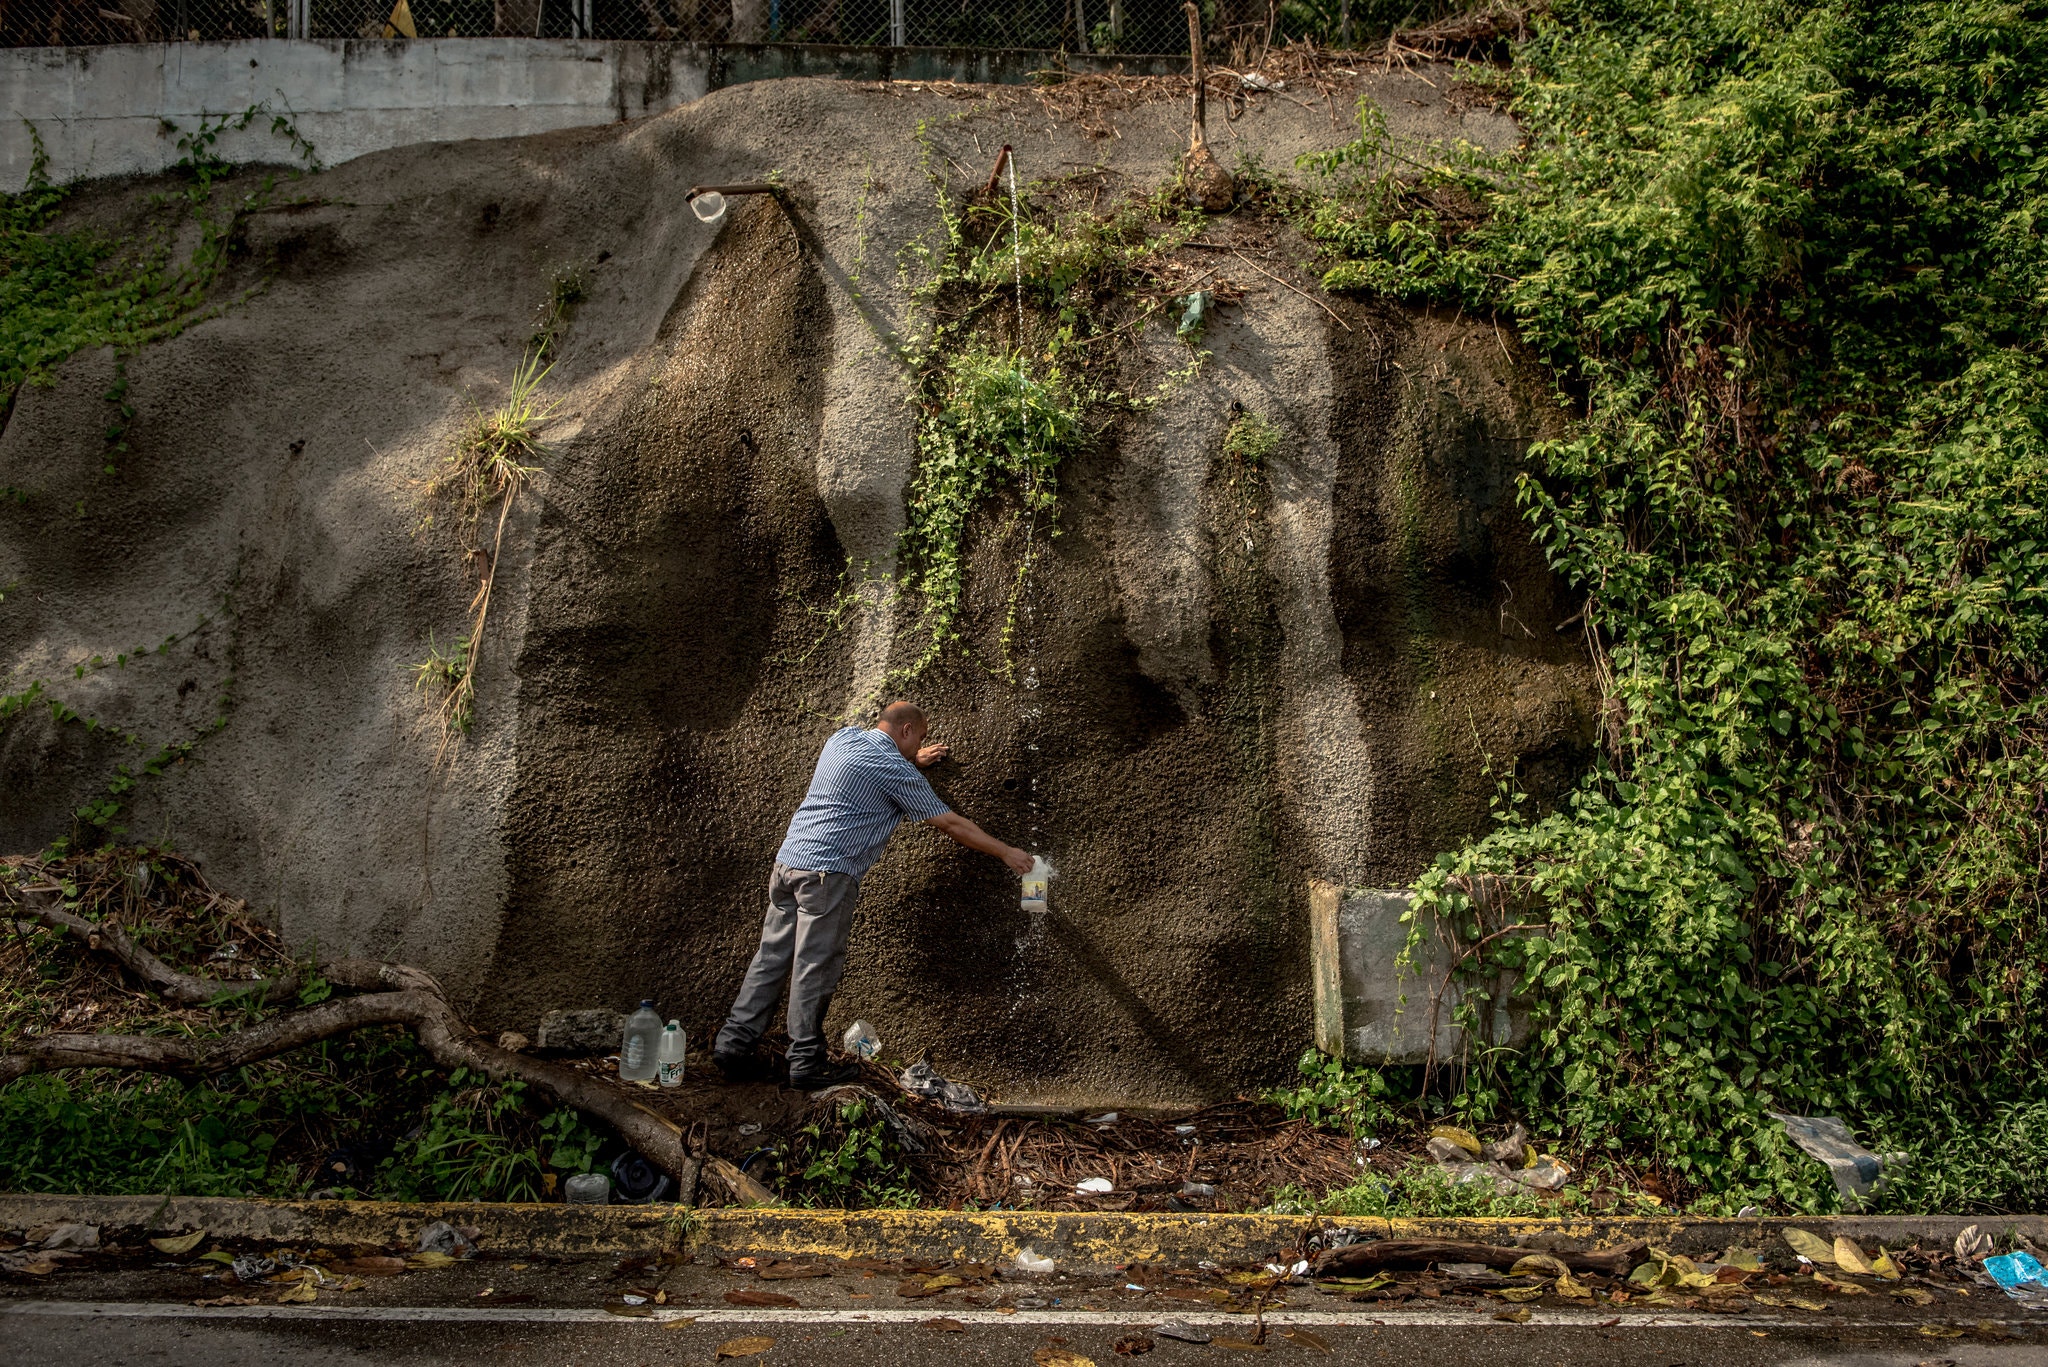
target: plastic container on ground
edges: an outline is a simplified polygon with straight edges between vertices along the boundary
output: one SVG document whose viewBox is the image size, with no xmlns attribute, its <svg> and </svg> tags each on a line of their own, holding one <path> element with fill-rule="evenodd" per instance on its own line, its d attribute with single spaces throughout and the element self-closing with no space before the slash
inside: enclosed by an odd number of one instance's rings
<svg viewBox="0 0 2048 1367">
<path fill-rule="evenodd" d="M 653 1081 L 658 1069 L 657 1052 L 663 1025 L 652 1000 L 643 1000 L 638 1008 L 626 1021 L 620 1051 L 620 1079 L 626 1081 Z"/>
<path fill-rule="evenodd" d="M 1028 913 L 1044 913 L 1049 910 L 1048 885 L 1054 871 L 1044 856 L 1034 856 L 1031 870 L 1022 877 L 1021 908 Z"/>
<path fill-rule="evenodd" d="M 661 1033 L 656 1058 L 658 1083 L 663 1087 L 677 1087 L 682 1082 L 685 1070 L 687 1042 L 686 1032 L 681 1028 L 679 1021 L 671 1019 Z"/>
<path fill-rule="evenodd" d="M 564 1196 L 566 1204 L 587 1205 L 609 1205 L 611 1181 L 604 1173 L 583 1173 L 569 1176 L 564 1184 Z"/>
<path fill-rule="evenodd" d="M 873 1026 L 864 1020 L 856 1020 L 844 1033 L 842 1042 L 846 1051 L 864 1059 L 873 1059 L 879 1056 L 882 1042 Z"/>
</svg>

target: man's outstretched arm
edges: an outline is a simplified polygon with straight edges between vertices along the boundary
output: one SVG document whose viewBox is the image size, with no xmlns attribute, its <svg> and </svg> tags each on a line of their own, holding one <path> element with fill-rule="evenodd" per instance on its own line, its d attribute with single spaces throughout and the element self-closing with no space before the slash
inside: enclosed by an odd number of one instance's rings
<svg viewBox="0 0 2048 1367">
<path fill-rule="evenodd" d="M 1019 848 L 1007 844 L 987 834 L 975 823 L 956 812 L 949 811 L 929 820 L 927 824 L 965 847 L 996 857 L 1021 876 L 1032 868 L 1032 856 Z"/>
</svg>

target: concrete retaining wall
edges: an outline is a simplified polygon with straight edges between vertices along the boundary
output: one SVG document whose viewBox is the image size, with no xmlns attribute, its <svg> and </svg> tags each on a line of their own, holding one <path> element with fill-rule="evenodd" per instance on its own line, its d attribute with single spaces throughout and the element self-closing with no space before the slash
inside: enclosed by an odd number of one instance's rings
<svg viewBox="0 0 2048 1367">
<path fill-rule="evenodd" d="M 367 153 L 415 143 L 515 136 L 597 125 L 661 112 L 725 85 L 791 76 L 1016 83 L 1058 59 L 1045 52 L 776 45 L 706 45 L 603 41 L 459 38 L 455 39 L 312 41 L 269 40 L 0 49 L 0 101 L 13 117 L 0 126 L 0 190 L 19 190 L 34 158 L 31 125 L 44 142 L 52 181 L 159 172 L 180 161 L 179 140 L 208 121 L 262 110 L 245 128 L 222 130 L 212 151 L 229 162 L 292 162 L 294 150 L 271 128 L 274 116 L 285 115 L 324 165 L 336 165 Z M 1173 67 L 1173 58 L 1135 59 L 1117 64 L 1136 73 Z"/>
</svg>

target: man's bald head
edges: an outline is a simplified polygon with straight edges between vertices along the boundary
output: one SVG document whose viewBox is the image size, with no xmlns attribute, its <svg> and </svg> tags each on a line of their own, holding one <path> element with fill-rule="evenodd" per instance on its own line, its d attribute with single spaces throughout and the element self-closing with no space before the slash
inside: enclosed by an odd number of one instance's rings
<svg viewBox="0 0 2048 1367">
<path fill-rule="evenodd" d="M 928 728 L 928 720 L 923 710 L 914 703 L 900 699 L 890 703 L 883 708 L 878 718 L 877 725 L 895 732 L 905 732 L 913 730 L 921 734 Z"/>
</svg>

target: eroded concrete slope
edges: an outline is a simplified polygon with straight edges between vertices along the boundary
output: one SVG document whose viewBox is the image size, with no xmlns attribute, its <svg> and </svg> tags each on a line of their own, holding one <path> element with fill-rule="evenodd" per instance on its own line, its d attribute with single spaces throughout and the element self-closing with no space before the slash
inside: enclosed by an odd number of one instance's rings
<svg viewBox="0 0 2048 1367">
<path fill-rule="evenodd" d="M 1116 138 L 1097 141 L 1044 113 L 1030 92 L 788 82 L 733 88 L 659 118 L 601 131 L 380 153 L 296 185 L 308 202 L 251 219 L 238 285 L 261 287 L 125 366 L 136 417 L 116 476 L 100 474 L 112 356 L 76 356 L 51 388 L 24 390 L 0 440 L 0 482 L 29 494 L 0 508 L 0 652 L 10 694 L 37 680 L 102 730 L 30 710 L 0 731 L 0 835 L 11 850 L 59 839 L 119 765 L 203 734 L 191 756 L 137 790 L 128 829 L 176 844 L 299 941 L 411 959 L 442 975 L 483 1025 L 528 1028 L 545 1009 L 657 998 L 702 1040 L 729 1001 L 753 942 L 768 865 L 821 740 L 915 650 L 907 608 L 884 589 L 914 459 L 909 377 L 892 347 L 914 324 L 900 252 L 936 227 L 930 169 L 965 184 L 1009 141 L 1027 181 L 1094 167 L 1111 195 L 1157 184 L 1185 134 L 1177 101 L 1115 111 Z M 891 1046 L 1014 1097 L 1189 1100 L 1277 1080 L 1309 1040 L 1307 880 L 1398 886 L 1486 819 L 1487 754 L 1552 794 L 1575 774 L 1591 731 L 1588 678 L 1561 600 L 1513 507 L 1513 475 L 1548 417 L 1490 322 L 1308 297 L 1228 262 L 1217 276 L 1246 290 L 1202 339 L 1209 358 L 1157 408 L 1120 417 L 1063 470 L 1060 521 L 1023 593 L 1010 666 L 1000 645 L 1023 530 L 998 508 L 975 525 L 965 644 L 915 687 L 955 751 L 934 781 L 963 812 L 1055 861 L 1054 915 L 1034 924 L 1002 869 L 919 829 L 902 833 L 869 880 L 837 1020 L 872 1019 Z M 476 727 L 442 761 L 410 666 L 464 631 L 471 588 L 445 518 L 422 528 L 421 492 L 474 408 L 501 397 L 558 279 L 585 282 L 545 391 L 560 402 L 542 472 L 509 521 L 482 655 Z M 1267 98 L 1214 136 L 1274 167 L 1348 136 L 1330 106 Z M 1399 135 L 1501 142 L 1513 129 L 1406 75 L 1365 83 Z M 688 185 L 778 174 L 788 202 L 741 200 L 716 228 L 683 209 Z M 1224 456 L 1223 434 L 1240 411 L 1271 421 L 1281 441 L 1256 478 Z M 1152 385 L 1188 353 L 1162 333 L 1127 358 L 1131 385 Z M 111 215 L 136 191 L 102 186 L 80 208 Z"/>
</svg>

